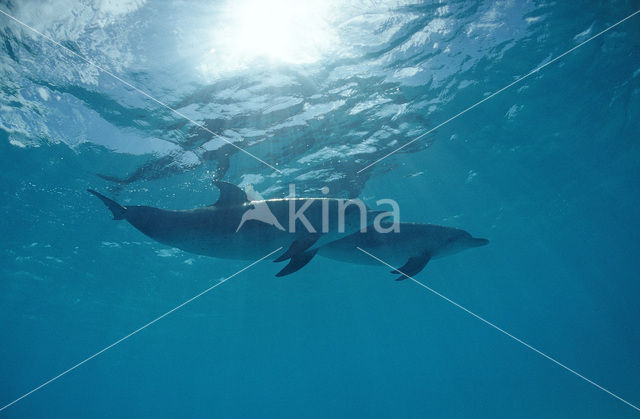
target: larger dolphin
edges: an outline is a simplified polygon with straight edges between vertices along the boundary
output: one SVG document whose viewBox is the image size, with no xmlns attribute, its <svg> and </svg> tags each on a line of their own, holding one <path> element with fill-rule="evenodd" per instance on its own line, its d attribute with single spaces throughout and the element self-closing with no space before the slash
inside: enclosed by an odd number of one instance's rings
<svg viewBox="0 0 640 419">
<path fill-rule="evenodd" d="M 469 248 L 483 246 L 489 243 L 488 239 L 472 237 L 468 232 L 460 229 L 429 224 L 411 223 L 400 223 L 397 232 L 393 231 L 390 223 L 383 223 L 381 231 L 369 229 L 365 232 L 356 232 L 346 237 L 327 244 L 319 249 L 319 255 L 334 259 L 352 263 L 372 265 L 381 263 L 358 248 L 362 249 L 383 261 L 398 268 L 390 273 L 401 275 L 395 280 L 403 280 L 420 272 L 431 259 L 454 254 Z"/>
<path fill-rule="evenodd" d="M 187 210 L 168 210 L 146 206 L 124 206 L 92 189 L 87 190 L 98 197 L 111 211 L 115 220 L 125 220 L 144 234 L 161 243 L 193 253 L 222 258 L 249 260 L 258 259 L 279 245 L 286 249 L 275 261 L 290 261 L 276 276 L 283 276 L 295 272 L 307 264 L 322 245 L 348 235 L 365 227 L 370 217 L 362 215 L 362 209 L 354 205 L 344 206 L 344 200 L 328 198 L 292 198 L 251 201 L 243 190 L 229 183 L 217 181 L 213 183 L 221 190 L 217 203 L 204 207 Z M 291 211 L 302 211 L 302 217 L 291 218 Z"/>
</svg>

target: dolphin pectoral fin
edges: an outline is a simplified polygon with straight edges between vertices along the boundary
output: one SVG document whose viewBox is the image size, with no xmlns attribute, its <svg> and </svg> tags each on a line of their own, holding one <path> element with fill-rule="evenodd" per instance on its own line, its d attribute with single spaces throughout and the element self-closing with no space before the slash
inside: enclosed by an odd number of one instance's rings
<svg viewBox="0 0 640 419">
<path fill-rule="evenodd" d="M 298 254 L 302 254 L 314 244 L 318 240 L 320 236 L 316 234 L 310 234 L 294 241 L 286 251 L 276 259 L 275 258 L 274 262 L 281 262 L 285 260 L 289 259 Z"/>
<path fill-rule="evenodd" d="M 297 271 L 303 267 L 314 257 L 318 250 L 319 249 L 314 249 L 293 255 L 290 259 L 289 263 L 280 271 L 276 275 L 276 277 L 280 277 L 288 275 Z"/>
<path fill-rule="evenodd" d="M 405 280 L 407 277 L 412 276 L 420 272 L 427 264 L 431 258 L 431 256 L 427 254 L 422 255 L 409 258 L 407 262 L 401 267 L 395 270 L 390 271 L 393 274 L 400 274 L 401 276 L 395 279 L 398 281 Z"/>
<path fill-rule="evenodd" d="M 289 255 L 288 251 L 285 251 L 282 255 L 275 259 L 274 262 L 281 262 L 283 261 L 291 258 L 290 253 Z"/>
</svg>

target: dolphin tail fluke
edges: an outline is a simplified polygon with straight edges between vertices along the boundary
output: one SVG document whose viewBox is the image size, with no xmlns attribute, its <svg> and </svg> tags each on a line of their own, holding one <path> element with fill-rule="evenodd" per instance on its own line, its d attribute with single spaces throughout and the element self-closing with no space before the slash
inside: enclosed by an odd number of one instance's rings
<svg viewBox="0 0 640 419">
<path fill-rule="evenodd" d="M 276 277 L 280 277 L 288 275 L 297 271 L 303 267 L 314 257 L 318 250 L 319 249 L 313 249 L 291 256 L 289 263 L 279 272 L 276 275 Z"/>
<path fill-rule="evenodd" d="M 112 213 L 114 220 L 120 220 L 125 219 L 126 211 L 126 207 L 122 206 L 113 200 L 103 195 L 96 191 L 91 189 L 87 189 L 87 191 L 96 196 L 107 206 Z"/>
</svg>

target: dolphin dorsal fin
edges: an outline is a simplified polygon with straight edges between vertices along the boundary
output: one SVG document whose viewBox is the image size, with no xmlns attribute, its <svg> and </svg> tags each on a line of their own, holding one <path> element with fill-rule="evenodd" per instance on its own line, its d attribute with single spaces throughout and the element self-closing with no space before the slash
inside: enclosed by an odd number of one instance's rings
<svg viewBox="0 0 640 419">
<path fill-rule="evenodd" d="M 230 183 L 221 181 L 213 181 L 213 184 L 219 189 L 220 193 L 218 200 L 213 206 L 223 207 L 230 206 L 239 206 L 245 203 L 249 202 L 246 194 L 243 190 L 236 186 Z"/>
</svg>

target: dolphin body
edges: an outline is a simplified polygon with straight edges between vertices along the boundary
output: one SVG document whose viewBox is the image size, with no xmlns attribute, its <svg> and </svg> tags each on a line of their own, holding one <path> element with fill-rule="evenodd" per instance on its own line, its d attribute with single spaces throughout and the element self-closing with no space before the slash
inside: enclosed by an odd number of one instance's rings
<svg viewBox="0 0 640 419">
<path fill-rule="evenodd" d="M 353 204 L 343 207 L 344 214 L 343 223 L 339 223 L 339 208 L 342 200 L 329 198 L 291 198 L 250 201 L 244 191 L 236 186 L 225 182 L 213 181 L 220 191 L 219 200 L 214 204 L 204 207 L 187 210 L 168 210 L 146 206 L 123 206 L 94 190 L 87 190 L 99 198 L 112 212 L 114 220 L 126 220 L 139 231 L 158 242 L 196 254 L 230 259 L 253 260 L 259 259 L 279 245 L 288 249 L 274 261 L 290 261 L 276 276 L 288 275 L 300 269 L 310 261 L 322 245 L 361 230 L 362 214 Z M 291 225 L 290 209 L 301 210 L 304 205 L 309 205 L 303 213 L 308 223 L 304 224 L 301 218 L 295 218 Z M 309 223 L 315 233 L 308 228 Z"/>
<path fill-rule="evenodd" d="M 457 253 L 466 249 L 487 245 L 489 240 L 482 238 L 474 238 L 466 231 L 459 229 L 429 224 L 411 223 L 399 223 L 399 231 L 379 232 L 373 229 L 369 229 L 365 232 L 357 232 L 327 244 L 319 249 L 319 255 L 333 259 L 358 264 L 374 265 L 381 263 L 357 248 L 360 248 L 393 266 L 401 266 L 390 273 L 401 275 L 395 280 L 403 280 L 420 272 L 430 260 L 436 258 Z M 386 231 L 392 224 L 382 222 L 382 226 Z"/>
</svg>

